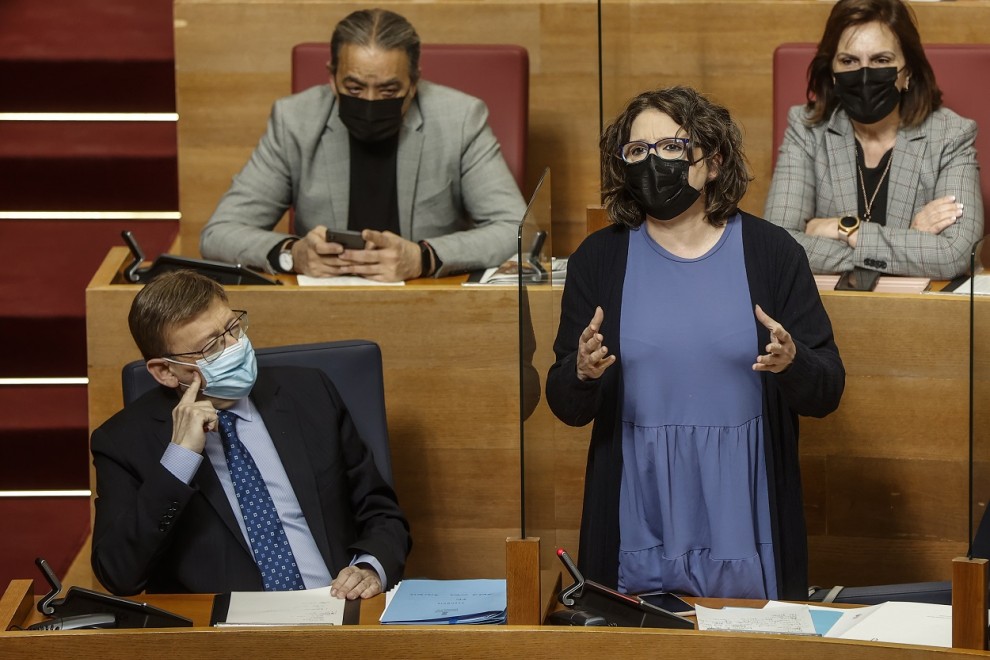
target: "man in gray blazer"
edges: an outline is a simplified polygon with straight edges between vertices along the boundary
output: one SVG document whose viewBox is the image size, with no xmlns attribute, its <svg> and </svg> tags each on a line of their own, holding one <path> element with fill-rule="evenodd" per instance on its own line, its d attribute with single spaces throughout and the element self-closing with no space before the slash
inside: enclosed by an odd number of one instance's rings
<svg viewBox="0 0 990 660">
<path fill-rule="evenodd" d="M 203 229 L 200 246 L 204 257 L 282 272 L 322 276 L 352 274 L 380 281 L 399 281 L 432 275 L 439 276 L 501 264 L 515 252 L 516 228 L 526 207 L 488 123 L 484 102 L 457 91 L 419 79 L 419 37 L 403 16 L 377 9 L 354 12 L 337 25 L 331 40 L 330 83 L 275 101 L 265 135 Z M 326 229 L 360 231 L 364 250 L 326 241 Z M 294 211 L 295 236 L 271 231 L 290 206 Z"/>
</svg>

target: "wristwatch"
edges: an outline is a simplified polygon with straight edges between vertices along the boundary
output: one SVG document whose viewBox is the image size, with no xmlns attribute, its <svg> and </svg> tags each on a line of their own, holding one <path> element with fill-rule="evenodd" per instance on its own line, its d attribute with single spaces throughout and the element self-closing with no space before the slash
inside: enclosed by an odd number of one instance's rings
<svg viewBox="0 0 990 660">
<path fill-rule="evenodd" d="M 418 243 L 421 253 L 421 272 L 420 277 L 427 277 L 433 274 L 439 267 L 439 259 L 435 257 L 432 247 L 426 240 L 420 240 Z M 432 263 L 436 260 L 436 266 Z"/>
<path fill-rule="evenodd" d="M 290 273 L 294 272 L 294 262 L 292 252 L 292 247 L 296 241 L 294 240 L 289 240 L 284 243 L 279 252 L 278 257 L 278 263 L 279 269 L 286 273 Z"/>
<path fill-rule="evenodd" d="M 842 216 L 838 222 L 838 230 L 840 234 L 847 239 L 860 228 L 860 219 L 855 216 Z"/>
</svg>

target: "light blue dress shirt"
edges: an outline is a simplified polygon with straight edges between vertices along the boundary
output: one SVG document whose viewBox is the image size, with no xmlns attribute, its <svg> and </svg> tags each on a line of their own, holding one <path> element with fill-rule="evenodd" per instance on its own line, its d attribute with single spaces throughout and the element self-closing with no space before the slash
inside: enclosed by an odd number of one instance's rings
<svg viewBox="0 0 990 660">
<path fill-rule="evenodd" d="M 249 398 L 239 400 L 228 410 L 238 417 L 237 434 L 255 461 L 274 502 L 307 589 L 329 586 L 333 579 L 320 553 L 274 445 L 260 414 Z M 240 528 L 242 534 L 249 548 L 250 544 L 225 457 L 219 432 L 207 432 L 204 451 L 216 473 Z M 169 443 L 160 463 L 177 478 L 189 485 L 205 457 L 174 443 Z M 384 588 L 386 581 L 383 567 L 376 558 L 367 553 L 353 557 L 351 564 L 367 563 L 375 569 Z"/>
</svg>

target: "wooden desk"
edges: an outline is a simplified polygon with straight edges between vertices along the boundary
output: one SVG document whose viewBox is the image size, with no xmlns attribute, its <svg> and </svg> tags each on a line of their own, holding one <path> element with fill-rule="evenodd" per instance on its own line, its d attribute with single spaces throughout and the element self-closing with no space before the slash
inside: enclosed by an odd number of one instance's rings
<svg viewBox="0 0 990 660">
<path fill-rule="evenodd" d="M 349 338 L 368 338 L 381 344 L 396 488 L 411 522 L 414 544 L 407 575 L 437 578 L 504 577 L 504 538 L 519 534 L 517 299 L 512 288 L 468 288 L 444 281 L 393 288 L 236 287 L 230 290 L 232 305 L 252 311 L 252 341 L 258 346 Z M 823 420 L 802 419 L 801 445 L 812 583 L 825 586 L 950 579 L 952 558 L 966 553 L 968 525 L 967 491 L 968 298 L 933 294 L 907 295 L 828 292 L 823 295 L 847 371 L 847 387 L 840 410 Z M 137 286 L 110 284 L 126 256 L 124 248 L 113 249 L 87 289 L 91 428 L 120 409 L 120 365 L 138 357 L 126 327 L 126 315 Z M 538 521 L 547 544 L 563 545 L 576 554 L 589 427 L 576 429 L 554 422 L 552 455 L 540 462 L 545 476 L 538 498 L 553 509 Z M 536 365 L 545 381 L 549 337 L 541 329 Z M 990 301 L 978 301 L 990 321 Z M 534 324 L 544 330 L 549 323 L 542 317 Z M 88 548 L 79 563 L 88 567 Z M 555 307 L 561 290 L 552 292 Z M 545 300 L 532 309 L 547 309 Z"/>
<path fill-rule="evenodd" d="M 494 658 L 571 657 L 575 658 L 654 657 L 659 653 L 671 657 L 712 660 L 758 660 L 799 657 L 808 660 L 911 660 L 934 657 L 949 660 L 990 657 L 989 653 L 924 647 L 786 636 L 619 628 L 581 628 L 508 626 L 384 627 L 376 624 L 381 598 L 362 603 L 362 625 L 333 628 L 312 627 L 272 628 L 205 628 L 47 632 L 0 632 L 0 654 L 6 660 L 69 657 L 79 660 L 108 660 L 153 657 L 204 658 L 237 658 L 254 657 L 293 660 L 304 657 L 383 658 L 424 658 L 453 657 Z M 148 596 L 151 603 L 193 618 L 200 627 L 211 596 Z M 28 620 L 3 607 L 13 601 L 31 606 L 30 581 L 15 581 L 0 601 L 0 624 L 5 631 L 10 623 L 27 624 Z"/>
</svg>

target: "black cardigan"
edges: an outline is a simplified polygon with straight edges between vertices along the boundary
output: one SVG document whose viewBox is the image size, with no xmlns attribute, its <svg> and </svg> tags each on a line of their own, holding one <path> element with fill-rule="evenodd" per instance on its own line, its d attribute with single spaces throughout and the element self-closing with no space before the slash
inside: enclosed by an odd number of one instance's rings
<svg viewBox="0 0 990 660">
<path fill-rule="evenodd" d="M 779 599 L 807 599 L 807 539 L 803 509 L 798 450 L 798 415 L 823 417 L 837 408 L 844 386 L 845 374 L 827 315 L 821 301 L 804 250 L 784 229 L 742 212 L 743 249 L 751 300 L 789 331 L 798 347 L 793 364 L 781 375 L 761 371 L 767 476 Z M 611 225 L 587 237 L 569 260 L 559 328 L 554 347 L 557 360 L 549 372 L 546 390 L 549 405 L 560 420 L 575 427 L 594 421 L 587 467 L 578 565 L 587 578 L 615 588 L 618 578 L 619 526 L 618 507 L 622 465 L 621 416 L 622 387 L 620 331 L 622 293 L 628 249 L 629 229 Z M 578 337 L 591 320 L 597 305 L 605 310 L 601 332 L 617 362 L 597 381 L 580 381 L 575 373 Z M 753 317 L 759 343 L 754 348 L 754 361 L 770 341 L 769 331 Z"/>
</svg>

